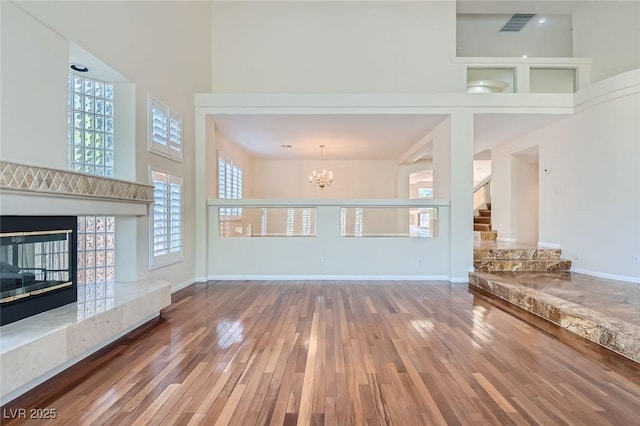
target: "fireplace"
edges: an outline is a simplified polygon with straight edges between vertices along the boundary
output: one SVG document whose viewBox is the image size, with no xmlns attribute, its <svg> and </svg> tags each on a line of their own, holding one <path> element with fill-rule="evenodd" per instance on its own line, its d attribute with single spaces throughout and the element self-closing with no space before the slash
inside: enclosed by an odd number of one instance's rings
<svg viewBox="0 0 640 426">
<path fill-rule="evenodd" d="M 76 264 L 77 260 L 77 218 L 73 216 L 0 216 L 0 326 L 76 301 L 77 297 Z"/>
</svg>

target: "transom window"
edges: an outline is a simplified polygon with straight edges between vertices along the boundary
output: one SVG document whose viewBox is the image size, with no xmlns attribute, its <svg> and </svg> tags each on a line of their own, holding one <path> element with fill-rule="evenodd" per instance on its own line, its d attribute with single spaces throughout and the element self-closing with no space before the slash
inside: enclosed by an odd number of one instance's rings
<svg viewBox="0 0 640 426">
<path fill-rule="evenodd" d="M 182 117 L 177 113 L 153 97 L 149 97 L 149 149 L 150 151 L 181 162 L 183 157 L 182 148 Z"/>
</svg>

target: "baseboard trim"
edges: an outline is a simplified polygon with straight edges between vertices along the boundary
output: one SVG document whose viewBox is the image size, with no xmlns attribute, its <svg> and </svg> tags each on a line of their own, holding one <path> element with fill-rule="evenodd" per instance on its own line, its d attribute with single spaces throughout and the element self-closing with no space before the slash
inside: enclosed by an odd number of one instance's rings
<svg viewBox="0 0 640 426">
<path fill-rule="evenodd" d="M 627 282 L 636 283 L 640 283 L 640 277 L 612 274 L 595 271 L 579 268 L 571 268 L 571 272 L 573 272 L 600 278 L 608 279 Z"/>
<path fill-rule="evenodd" d="M 516 239 L 511 237 L 497 237 L 497 239 L 495 240 L 502 242 L 515 243 L 516 241 Z"/>
<path fill-rule="evenodd" d="M 460 278 L 456 277 L 453 280 L 450 276 L 444 275 L 210 275 L 207 280 L 231 281 L 244 280 L 280 280 L 282 281 L 301 280 L 324 281 L 329 280 L 352 281 L 361 281 L 365 280 L 370 281 L 396 280 L 397 281 L 413 281 L 417 280 L 424 281 L 440 281 L 467 282 L 467 277 Z M 464 281 L 453 281 L 459 279 Z"/>
<path fill-rule="evenodd" d="M 557 249 L 562 249 L 561 244 L 551 243 L 544 242 L 540 241 L 538 241 L 537 246 L 538 244 L 538 248 Z"/>
<path fill-rule="evenodd" d="M 171 287 L 171 292 L 172 294 L 189 286 L 199 281 L 197 278 L 192 278 L 177 284 L 173 284 Z M 204 278 L 202 281 L 206 281 Z"/>
</svg>

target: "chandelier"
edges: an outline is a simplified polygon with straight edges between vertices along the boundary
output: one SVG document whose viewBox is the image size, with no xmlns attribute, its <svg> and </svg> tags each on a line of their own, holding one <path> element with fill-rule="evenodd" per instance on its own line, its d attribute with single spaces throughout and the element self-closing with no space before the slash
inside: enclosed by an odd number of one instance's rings
<svg viewBox="0 0 640 426">
<path fill-rule="evenodd" d="M 332 184 L 333 180 L 333 175 L 332 171 L 326 170 L 323 166 L 323 151 L 324 145 L 320 145 L 321 151 L 321 167 L 319 171 L 313 169 L 313 173 L 309 177 L 309 183 L 313 184 L 317 184 L 321 189 Z"/>
</svg>

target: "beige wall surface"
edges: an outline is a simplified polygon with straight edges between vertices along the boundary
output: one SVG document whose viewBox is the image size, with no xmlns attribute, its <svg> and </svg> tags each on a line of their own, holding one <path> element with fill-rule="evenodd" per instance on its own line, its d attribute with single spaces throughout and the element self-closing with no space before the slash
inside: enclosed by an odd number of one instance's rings
<svg viewBox="0 0 640 426">
<path fill-rule="evenodd" d="M 451 1 L 405 2 L 213 2 L 213 59 L 212 82 L 215 92 L 266 93 L 377 93 L 444 92 L 462 91 L 465 86 L 464 69 L 450 60 L 455 57 L 456 3 Z"/>
</svg>

